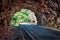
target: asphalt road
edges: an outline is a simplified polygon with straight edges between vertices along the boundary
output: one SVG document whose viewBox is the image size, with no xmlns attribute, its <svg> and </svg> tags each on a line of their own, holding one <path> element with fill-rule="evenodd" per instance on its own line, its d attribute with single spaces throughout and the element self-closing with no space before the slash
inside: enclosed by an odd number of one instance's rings
<svg viewBox="0 0 60 40">
<path fill-rule="evenodd" d="M 26 40 L 60 40 L 60 31 L 58 31 L 50 29 L 44 28 L 44 26 L 32 25 L 20 25 L 22 31 Z"/>
</svg>

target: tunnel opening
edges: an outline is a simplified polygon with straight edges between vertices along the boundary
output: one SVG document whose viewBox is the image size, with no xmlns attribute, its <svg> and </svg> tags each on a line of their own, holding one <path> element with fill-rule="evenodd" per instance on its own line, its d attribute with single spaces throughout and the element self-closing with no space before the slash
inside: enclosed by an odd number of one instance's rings
<svg viewBox="0 0 60 40">
<path fill-rule="evenodd" d="M 18 26 L 22 24 L 30 25 L 29 24 L 37 25 L 37 19 L 34 12 L 28 9 L 22 9 L 18 11 L 14 13 L 14 14 L 11 19 L 10 26 Z"/>
</svg>

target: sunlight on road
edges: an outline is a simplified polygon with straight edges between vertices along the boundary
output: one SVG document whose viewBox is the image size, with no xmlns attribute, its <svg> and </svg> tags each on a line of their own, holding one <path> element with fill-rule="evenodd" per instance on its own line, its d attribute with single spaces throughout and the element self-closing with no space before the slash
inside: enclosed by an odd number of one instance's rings
<svg viewBox="0 0 60 40">
<path fill-rule="evenodd" d="M 20 25 L 36 25 L 38 24 L 32 23 L 28 23 L 24 22 L 26 23 L 20 23 Z"/>
</svg>

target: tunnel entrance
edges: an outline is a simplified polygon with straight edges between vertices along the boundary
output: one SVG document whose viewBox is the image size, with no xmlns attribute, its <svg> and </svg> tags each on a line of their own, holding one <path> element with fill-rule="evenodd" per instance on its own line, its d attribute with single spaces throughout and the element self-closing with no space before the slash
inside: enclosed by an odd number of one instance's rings
<svg viewBox="0 0 60 40">
<path fill-rule="evenodd" d="M 10 26 L 19 26 L 21 24 L 28 24 L 26 25 L 31 24 L 37 25 L 37 20 L 35 14 L 35 13 L 28 9 L 22 9 L 16 12 L 15 13 L 12 17 L 11 19 Z"/>
</svg>

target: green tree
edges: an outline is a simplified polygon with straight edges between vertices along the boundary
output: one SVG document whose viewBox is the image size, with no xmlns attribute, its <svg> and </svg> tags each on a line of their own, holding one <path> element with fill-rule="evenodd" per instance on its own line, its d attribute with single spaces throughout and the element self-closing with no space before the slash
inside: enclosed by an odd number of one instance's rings
<svg viewBox="0 0 60 40">
<path fill-rule="evenodd" d="M 27 9 L 23 9 L 19 11 L 14 14 L 11 20 L 11 21 L 10 25 L 13 26 L 20 26 L 18 25 L 22 22 L 30 22 L 30 20 L 29 16 L 28 16 L 31 11 Z"/>
</svg>

